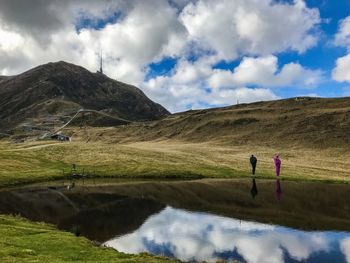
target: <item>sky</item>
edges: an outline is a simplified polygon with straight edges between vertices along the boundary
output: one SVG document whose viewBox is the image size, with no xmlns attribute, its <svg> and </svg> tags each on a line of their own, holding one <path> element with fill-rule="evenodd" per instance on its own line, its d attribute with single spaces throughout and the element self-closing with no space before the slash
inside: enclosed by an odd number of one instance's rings
<svg viewBox="0 0 350 263">
<path fill-rule="evenodd" d="M 111 78 L 135 85 L 144 91 L 146 95 L 172 112 L 223 106 L 235 104 L 300 96 L 335 97 L 350 96 L 350 0 L 98 0 L 29 0 L 0 0 L 0 75 L 16 75 L 38 65 L 62 60 L 82 66 L 94 72 L 99 68 L 99 54 L 102 49 L 105 74 Z"/>
</svg>

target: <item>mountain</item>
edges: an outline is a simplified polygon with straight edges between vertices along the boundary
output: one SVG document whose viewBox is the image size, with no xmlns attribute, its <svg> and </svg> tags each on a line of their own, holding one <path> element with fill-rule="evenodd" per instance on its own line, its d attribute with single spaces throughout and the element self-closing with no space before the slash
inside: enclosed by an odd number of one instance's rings
<svg viewBox="0 0 350 263">
<path fill-rule="evenodd" d="M 140 140 L 171 139 L 192 142 L 203 142 L 208 141 L 228 145 L 246 145 L 283 146 L 332 147 L 350 148 L 350 98 L 338 98 L 330 99 L 302 97 L 288 99 L 247 104 L 242 104 L 220 108 L 189 111 L 171 115 L 161 120 L 150 122 L 145 125 L 134 124 L 112 130 L 106 136 L 113 136 L 117 135 L 123 140 Z"/>
<path fill-rule="evenodd" d="M 152 101 L 139 89 L 135 87 L 109 78 L 105 75 L 100 73 L 93 73 L 87 70 L 82 67 L 61 61 L 62 62 L 50 63 L 39 66 L 21 74 L 14 76 L 0 76 L 0 131 L 8 130 L 24 123 L 32 125 L 46 125 L 51 124 L 58 125 L 62 124 L 80 109 L 89 109 L 104 113 L 103 117 L 107 116 L 111 116 L 111 120 L 121 120 L 136 121 L 155 120 L 169 115 L 169 112 L 162 106 Z"/>
<path fill-rule="evenodd" d="M 192 142 L 201 142 L 208 141 L 228 145 L 254 145 L 277 146 L 339 147 L 343 148 L 350 147 L 350 98 L 318 98 L 302 97 L 280 100 L 242 104 L 219 108 L 189 111 L 170 115 L 166 109 L 147 98 L 142 91 L 135 87 L 111 79 L 100 73 L 92 73 L 82 67 L 64 62 L 57 62 L 39 66 L 24 73 L 16 76 L 0 76 L 0 134 L 20 127 L 21 131 L 25 128 L 25 133 L 16 133 L 22 135 L 34 134 L 32 130 L 39 129 L 38 134 L 42 134 L 42 130 L 53 131 L 69 121 L 73 116 L 77 116 L 70 126 L 78 126 L 85 122 L 93 126 L 118 126 L 110 129 L 89 129 L 91 137 L 99 139 L 127 141 L 148 140 L 166 140 L 171 139 Z M 89 109 L 85 117 L 76 113 L 82 108 Z M 31 130 L 27 133 L 26 127 Z"/>
</svg>

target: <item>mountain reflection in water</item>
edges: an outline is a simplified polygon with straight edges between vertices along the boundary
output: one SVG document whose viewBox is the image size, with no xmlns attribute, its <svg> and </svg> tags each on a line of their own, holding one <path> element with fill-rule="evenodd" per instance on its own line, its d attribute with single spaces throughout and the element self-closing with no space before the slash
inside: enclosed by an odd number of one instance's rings
<svg viewBox="0 0 350 263">
<path fill-rule="evenodd" d="M 168 206 L 158 214 L 152 216 L 137 230 L 129 234 L 107 241 L 104 245 L 114 248 L 121 252 L 132 253 L 149 252 L 154 254 L 172 257 L 185 261 L 203 261 L 214 262 L 218 260 L 237 260 L 241 262 L 255 263 L 303 262 L 350 262 L 350 232 L 305 232 L 284 227 L 234 219 L 203 213 L 191 212 L 173 208 Z"/>
</svg>

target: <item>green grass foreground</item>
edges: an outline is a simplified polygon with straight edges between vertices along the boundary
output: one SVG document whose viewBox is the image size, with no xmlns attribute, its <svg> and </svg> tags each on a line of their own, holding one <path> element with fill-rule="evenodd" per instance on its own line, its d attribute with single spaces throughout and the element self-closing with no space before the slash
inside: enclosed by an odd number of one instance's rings
<svg viewBox="0 0 350 263">
<path fill-rule="evenodd" d="M 131 255 L 117 252 L 114 249 L 95 246 L 93 243 L 84 237 L 77 237 L 70 233 L 61 231 L 50 225 L 42 223 L 34 223 L 22 218 L 2 215 L 0 215 L 0 261 L 3 262 L 90 262 L 153 262 L 157 263 L 164 262 L 175 262 L 164 258 L 152 256 L 147 254 Z"/>
</svg>

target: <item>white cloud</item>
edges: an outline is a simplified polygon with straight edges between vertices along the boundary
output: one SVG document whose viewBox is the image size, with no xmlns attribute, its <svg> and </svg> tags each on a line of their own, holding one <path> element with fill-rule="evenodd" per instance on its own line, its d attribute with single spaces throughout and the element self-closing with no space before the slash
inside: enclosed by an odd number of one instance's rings
<svg viewBox="0 0 350 263">
<path fill-rule="evenodd" d="M 348 16 L 340 22 L 338 31 L 336 35 L 335 36 L 335 41 L 334 39 L 335 44 L 339 46 L 343 46 L 349 49 L 350 49 L 350 16 Z"/>
<path fill-rule="evenodd" d="M 333 69 L 332 74 L 333 79 L 340 82 L 350 82 L 350 54 L 346 55 L 346 56 L 338 58 L 336 62 L 336 67 Z"/>
<path fill-rule="evenodd" d="M 179 61 L 171 75 L 167 76 L 159 76 L 151 79 L 144 83 L 142 87 L 148 96 L 152 99 L 159 102 L 171 111 L 180 111 L 188 109 L 189 105 L 193 109 L 201 108 L 209 106 L 220 106 L 234 104 L 238 101 L 244 103 L 263 100 L 279 99 L 270 89 L 262 88 L 249 88 L 245 87 L 245 83 L 239 83 L 228 80 L 227 85 L 223 82 L 213 84 L 213 78 L 218 75 L 217 70 L 213 69 L 211 64 L 206 58 L 195 62 L 190 62 L 186 60 Z M 220 73 L 225 74 L 226 70 Z M 232 73 L 227 71 L 228 74 L 232 75 Z"/>
<path fill-rule="evenodd" d="M 267 56 L 269 57 L 253 58 L 245 57 L 242 61 L 239 66 L 235 68 L 232 76 L 234 80 L 239 83 L 254 83 L 258 82 L 266 84 L 272 81 L 271 77 L 274 77 L 275 72 L 277 71 L 277 57 L 273 56 Z"/>
<path fill-rule="evenodd" d="M 322 72 L 319 70 L 310 70 L 303 67 L 297 63 L 293 63 L 285 64 L 279 72 L 278 69 L 278 58 L 275 56 L 270 55 L 270 56 L 254 58 L 250 57 L 244 57 L 239 65 L 231 71 L 225 70 L 215 70 L 213 75 L 210 78 L 209 83 L 213 88 L 224 87 L 231 87 L 235 85 L 243 85 L 252 84 L 267 87 L 275 87 L 298 86 L 301 88 L 311 88 L 316 86 L 322 79 Z"/>
<path fill-rule="evenodd" d="M 311 32 L 320 21 L 319 13 L 317 9 L 310 9 L 306 7 L 303 1 L 296 1 L 292 4 L 273 3 L 271 0 L 253 0 L 249 1 L 243 0 L 231 0 L 217 1 L 201 0 L 185 7 L 180 17 L 190 34 L 189 38 L 193 41 L 201 42 L 202 47 L 215 51 L 219 59 L 231 60 L 236 58 L 241 55 L 252 54 L 269 54 L 290 49 L 295 51 L 302 52 L 315 45 L 317 41 L 317 34 Z"/>
<path fill-rule="evenodd" d="M 19 34 L 15 32 L 2 30 L 0 28 L 0 40 L 1 38 L 0 46 L 0 50 L 2 50 L 6 52 L 13 50 L 24 44 L 24 40 L 22 36 Z"/>
<path fill-rule="evenodd" d="M 318 9 L 309 9 L 302 0 L 296 0 L 290 4 L 265 0 L 224 0 L 220 1 L 152 0 L 147 1 L 131 0 L 109 0 L 97 1 L 91 0 L 55 1 L 35 0 L 31 1 L 5 0 L 0 2 L 0 74 L 15 74 L 43 63 L 62 60 L 81 65 L 94 72 L 98 67 L 98 54 L 102 45 L 104 56 L 104 70 L 109 77 L 140 86 L 153 99 L 175 111 L 212 105 L 224 105 L 234 103 L 238 100 L 244 102 L 278 98 L 269 88 L 281 85 L 296 85 L 311 86 L 318 81 L 319 74 L 315 71 L 311 71 L 296 63 L 287 64 L 278 72 L 277 58 L 269 55 L 288 50 L 303 52 L 317 43 L 318 36 L 316 30 L 320 20 Z M 171 76 L 160 76 L 144 82 L 150 63 L 159 61 L 168 56 L 180 59 Z M 76 25 L 82 22 L 82 18 L 94 21 L 107 19 L 116 13 L 120 13 L 118 20 L 99 29 L 83 28 L 77 32 Z M 213 70 L 213 65 L 220 60 L 230 60 L 253 55 L 259 58 L 245 58 L 241 64 L 234 72 Z M 186 59 L 194 53 L 199 58 L 197 62 L 190 62 Z M 245 64 L 255 71 L 250 77 L 244 69 Z M 251 89 L 245 88 L 251 81 L 261 88 Z"/>
<path fill-rule="evenodd" d="M 319 70 L 313 70 L 307 69 L 296 63 L 290 63 L 285 65 L 278 71 L 278 58 L 275 56 L 271 56 L 253 58 L 249 57 L 243 58 L 240 64 L 232 70 L 213 69 L 212 66 L 213 61 L 205 57 L 195 62 L 190 62 L 186 60 L 180 60 L 170 76 L 162 76 L 153 78 L 148 81 L 142 86 L 147 95 L 164 105 L 171 111 L 179 111 L 187 109 L 189 104 L 194 108 L 201 108 L 207 105 L 215 106 L 219 106 L 236 103 L 237 101 L 244 102 L 251 102 L 261 100 L 270 100 L 278 98 L 271 89 L 278 87 L 291 87 L 296 86 L 303 89 L 313 88 L 322 81 L 323 73 Z M 246 88 L 250 85 L 254 85 L 258 88 Z"/>
<path fill-rule="evenodd" d="M 336 60 L 336 65 L 332 72 L 332 75 L 333 79 L 339 82 L 350 82 L 350 53 L 345 56 L 341 57 Z M 338 31 L 336 35 L 335 34 L 335 38 L 334 42 L 336 44 L 334 45 L 346 47 L 350 52 L 350 16 L 348 16 L 340 22 Z"/>
</svg>

